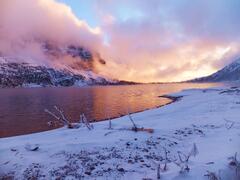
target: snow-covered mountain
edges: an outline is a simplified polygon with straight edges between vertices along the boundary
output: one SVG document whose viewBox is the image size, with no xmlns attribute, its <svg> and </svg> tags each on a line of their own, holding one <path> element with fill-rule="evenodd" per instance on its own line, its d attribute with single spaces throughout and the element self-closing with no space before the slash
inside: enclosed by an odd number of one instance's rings
<svg viewBox="0 0 240 180">
<path fill-rule="evenodd" d="M 23 62 L 19 62 L 19 60 L 14 61 L 14 59 L 6 57 L 0 57 L 0 87 L 33 87 L 40 86 L 38 87 L 55 86 L 75 86 L 94 85 L 99 84 L 104 85 L 117 83 L 118 82 L 104 78 L 89 70 L 76 70 L 69 68 L 56 69 L 54 68 L 27 63 Z"/>
<path fill-rule="evenodd" d="M 204 77 L 191 80 L 191 82 L 215 82 L 232 81 L 240 81 L 240 58 L 239 58 L 233 62 L 222 69 L 213 74 L 209 76 Z"/>
<path fill-rule="evenodd" d="M 97 74 L 96 65 L 104 66 L 107 63 L 102 59 L 98 53 L 94 53 L 83 47 L 74 45 L 68 45 L 60 46 L 53 43 L 46 42 L 40 41 L 38 46 L 40 51 L 43 58 L 39 60 L 32 58 L 28 56 L 9 56 L 5 55 L 0 52 L 0 87 L 29 87 L 38 86 L 42 87 L 49 86 L 76 86 L 91 85 L 102 84 L 100 85 L 115 84 L 119 81 L 108 79 Z"/>
</svg>

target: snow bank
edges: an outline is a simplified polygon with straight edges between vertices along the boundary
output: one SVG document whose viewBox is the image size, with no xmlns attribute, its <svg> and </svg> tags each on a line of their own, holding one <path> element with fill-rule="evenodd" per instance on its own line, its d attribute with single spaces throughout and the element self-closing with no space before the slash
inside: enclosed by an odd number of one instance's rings
<svg viewBox="0 0 240 180">
<path fill-rule="evenodd" d="M 158 163 L 162 168 L 167 161 L 167 171 L 160 171 L 161 179 L 207 179 L 206 175 L 207 171 L 212 172 L 224 179 L 236 179 L 240 177 L 236 175 L 235 168 L 228 165 L 230 161 L 228 158 L 238 152 L 238 159 L 240 159 L 240 89 L 215 88 L 213 89 L 196 89 L 186 90 L 179 93 L 172 94 L 172 96 L 184 96 L 181 100 L 167 106 L 138 113 L 131 115 L 138 127 L 150 128 L 154 128 L 154 133 L 140 132 L 134 132 L 130 130 L 132 126 L 128 116 L 123 117 L 112 120 L 112 129 L 108 129 L 109 121 L 94 123 L 94 130 L 90 131 L 86 128 L 72 129 L 62 128 L 45 132 L 0 139 L 0 178 L 9 178 L 24 179 L 29 178 L 48 179 L 52 178 L 73 179 L 78 179 L 82 178 L 89 179 L 95 178 L 100 179 L 157 179 Z M 180 169 L 173 161 L 179 162 L 178 153 L 187 154 L 191 149 L 194 142 L 197 146 L 199 153 L 196 157 L 191 157 L 188 163 L 190 170 L 183 173 L 179 173 Z"/>
</svg>

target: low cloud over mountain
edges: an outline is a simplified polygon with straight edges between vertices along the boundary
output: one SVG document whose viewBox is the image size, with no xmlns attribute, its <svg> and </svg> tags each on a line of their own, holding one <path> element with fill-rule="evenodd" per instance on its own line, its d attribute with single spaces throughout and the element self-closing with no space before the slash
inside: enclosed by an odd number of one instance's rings
<svg viewBox="0 0 240 180">
<path fill-rule="evenodd" d="M 214 0 L 210 1 L 206 0 L 198 0 L 191 4 L 186 0 L 180 1 L 176 0 L 164 1 L 153 0 L 152 2 L 134 0 L 130 2 L 126 0 L 120 1 L 101 1 L 93 0 L 88 2 L 89 5 L 88 12 L 83 12 L 77 11 L 78 16 L 70 7 L 69 1 L 63 0 L 25 0 L 24 2 L 16 0 L 2 0 L 0 3 L 0 53 L 5 56 L 18 57 L 16 58 L 40 65 L 59 67 L 65 66 L 70 67 L 86 67 L 86 63 L 79 63 L 79 57 L 70 55 L 69 53 L 61 53 L 70 47 L 82 48 L 87 51 L 91 52 L 93 58 L 87 66 L 87 67 L 96 72 L 109 77 L 120 79 L 143 82 L 156 81 L 180 81 L 210 74 L 229 63 L 231 60 L 239 56 L 240 49 L 239 32 L 240 2 L 237 0 Z M 89 26 L 89 20 L 81 18 L 81 14 L 87 13 L 96 19 L 97 24 L 94 28 Z M 45 44 L 49 44 L 57 49 L 60 56 L 54 56 L 44 51 Z M 85 0 L 81 0 L 74 2 L 80 7 L 87 3 Z"/>
</svg>

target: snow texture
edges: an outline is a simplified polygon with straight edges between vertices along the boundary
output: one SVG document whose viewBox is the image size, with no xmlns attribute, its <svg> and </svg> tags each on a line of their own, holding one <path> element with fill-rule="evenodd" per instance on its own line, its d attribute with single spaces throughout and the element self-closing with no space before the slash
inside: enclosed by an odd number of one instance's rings
<svg viewBox="0 0 240 180">
<path fill-rule="evenodd" d="M 229 165 L 229 157 L 233 156 L 237 152 L 237 159 L 240 160 L 240 89 L 236 88 L 224 88 L 202 89 L 196 89 L 186 90 L 179 93 L 172 94 L 172 96 L 184 96 L 181 100 L 166 106 L 159 108 L 150 110 L 130 115 L 138 127 L 151 128 L 155 129 L 153 133 L 143 132 L 135 132 L 131 130 L 132 124 L 128 116 L 115 119 L 111 121 L 111 129 L 108 121 L 102 122 L 94 123 L 94 129 L 90 131 L 85 127 L 81 127 L 78 129 L 69 129 L 65 127 L 59 129 L 38 133 L 0 139 L 0 178 L 31 179 L 31 178 L 44 179 L 143 179 L 156 179 L 159 174 L 161 179 L 168 180 L 176 179 L 197 180 L 208 179 L 206 175 L 211 173 L 224 180 L 239 180 L 239 169 L 235 168 L 234 164 Z M 184 158 L 183 154 L 188 155 L 192 155 L 186 164 L 175 165 L 180 163 L 179 157 Z M 188 169 L 182 168 L 182 173 L 180 173 L 181 167 L 186 165 Z M 164 168 L 165 162 L 168 165 Z"/>
</svg>

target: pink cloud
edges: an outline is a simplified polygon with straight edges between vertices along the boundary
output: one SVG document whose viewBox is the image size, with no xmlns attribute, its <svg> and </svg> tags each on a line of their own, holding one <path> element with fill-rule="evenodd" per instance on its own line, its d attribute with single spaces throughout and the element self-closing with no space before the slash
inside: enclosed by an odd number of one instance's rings
<svg viewBox="0 0 240 180">
<path fill-rule="evenodd" d="M 227 1 L 221 0 L 198 0 L 194 3 L 190 3 L 186 0 L 180 1 L 176 0 L 164 1 L 154 0 L 150 2 L 145 0 L 141 1 L 135 0 L 129 1 L 125 0 L 121 1 L 93 1 L 94 5 L 94 12 L 99 18 L 99 27 L 94 29 L 88 26 L 88 23 L 76 17 L 69 6 L 58 2 L 54 0 L 25 0 L 23 3 L 17 0 L 2 0 L 0 8 L 0 52 L 7 55 L 20 56 L 26 57 L 38 64 L 51 65 L 57 63 L 64 64 L 68 64 L 73 61 L 70 57 L 59 58 L 54 60 L 46 56 L 42 51 L 40 41 L 49 41 L 59 45 L 72 44 L 78 44 L 87 48 L 95 53 L 99 53 L 107 62 L 106 66 L 97 66 L 99 73 L 114 78 L 128 80 L 145 82 L 156 81 L 178 81 L 206 75 L 211 73 L 222 67 L 238 56 L 240 50 L 239 31 L 240 3 L 236 0 Z M 127 17 L 125 13 L 129 13 Z"/>
</svg>

